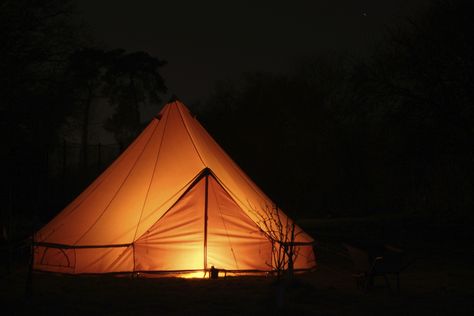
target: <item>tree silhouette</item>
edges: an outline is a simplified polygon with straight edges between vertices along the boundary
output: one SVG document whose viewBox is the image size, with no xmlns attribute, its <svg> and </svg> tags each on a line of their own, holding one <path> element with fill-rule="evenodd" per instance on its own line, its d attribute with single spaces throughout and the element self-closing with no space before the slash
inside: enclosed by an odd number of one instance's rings
<svg viewBox="0 0 474 316">
<path fill-rule="evenodd" d="M 473 93 L 474 83 L 474 41 L 472 36 L 474 9 L 473 1 L 457 0 L 436 1 L 427 11 L 397 28 L 391 30 L 387 43 L 375 54 L 373 63 L 368 66 L 367 94 L 373 95 L 371 113 L 377 113 L 378 120 L 386 127 L 391 129 L 391 135 L 388 139 L 396 158 L 406 162 L 400 171 L 408 177 L 407 169 L 412 176 L 412 180 L 405 179 L 405 183 L 411 183 L 411 188 L 406 188 L 404 194 L 407 204 L 414 208 L 422 209 L 432 214 L 467 214 L 472 205 L 472 200 L 468 192 L 472 191 L 474 174 L 471 162 L 474 156 L 472 141 L 474 134 Z"/>
<path fill-rule="evenodd" d="M 323 54 L 302 60 L 294 70 L 285 74 L 257 73 L 247 74 L 239 80 L 219 83 L 203 108 L 204 124 L 240 164 L 285 209 L 304 210 L 308 216 L 356 215 L 409 212 L 443 216 L 449 210 L 450 215 L 465 216 L 470 214 L 473 201 L 470 193 L 474 186 L 473 154 L 474 122 L 473 108 L 474 98 L 474 41 L 471 33 L 474 28 L 474 3 L 464 0 L 434 1 L 429 9 L 389 32 L 373 55 L 363 60 L 342 54 Z"/>
<path fill-rule="evenodd" d="M 122 50 L 118 50 L 112 64 L 106 75 L 107 85 L 107 94 L 110 104 L 114 106 L 115 112 L 111 118 L 107 120 L 105 125 L 106 129 L 112 132 L 120 145 L 123 149 L 132 140 L 133 140 L 142 126 L 140 122 L 140 105 L 158 104 L 161 100 L 160 95 L 167 91 L 163 78 L 159 72 L 160 68 L 166 64 L 166 62 L 151 56 L 147 53 L 143 52 L 126 53 Z"/>
<path fill-rule="evenodd" d="M 93 104 L 99 102 L 105 97 L 103 91 L 105 88 L 105 77 L 111 66 L 116 55 L 116 51 L 107 52 L 101 49 L 95 48 L 83 48 L 74 52 L 70 57 L 67 69 L 67 75 L 68 81 L 71 91 L 73 91 L 71 103 L 75 104 L 75 107 L 81 124 L 81 140 L 80 163 L 84 172 L 86 170 L 88 162 L 88 147 L 90 120 Z"/>
<path fill-rule="evenodd" d="M 2 220 L 11 217 L 11 221 L 25 214 L 37 213 L 45 203 L 45 182 L 47 170 L 45 161 L 47 146 L 56 138 L 59 127 L 70 109 L 65 104 L 68 94 L 64 87 L 64 72 L 69 54 L 80 44 L 79 34 L 80 28 L 75 22 L 73 1 L 68 0 L 32 1 L 0 1 L 0 99 L 0 140 L 2 144 L 0 154 L 2 174 L 0 196 L 4 201 L 9 201 L 9 207 L 2 210 Z"/>
</svg>

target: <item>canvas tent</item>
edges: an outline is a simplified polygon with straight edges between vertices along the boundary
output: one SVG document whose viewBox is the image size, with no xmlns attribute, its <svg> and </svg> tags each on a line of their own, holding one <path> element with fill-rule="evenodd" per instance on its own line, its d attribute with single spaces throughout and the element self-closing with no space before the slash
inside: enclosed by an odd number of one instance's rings
<svg viewBox="0 0 474 316">
<path fill-rule="evenodd" d="M 272 270 L 271 248 L 272 244 L 268 234 L 255 216 L 274 204 L 232 160 L 211 137 L 181 102 L 173 102 L 166 105 L 129 147 L 83 192 L 34 236 L 34 270 L 74 274 L 91 273 L 166 272 L 177 272 L 208 271 L 211 266 L 236 272 Z M 313 239 L 296 226 L 298 254 L 294 267 L 298 269 L 311 269 L 315 267 L 315 259 L 312 246 Z"/>
</svg>

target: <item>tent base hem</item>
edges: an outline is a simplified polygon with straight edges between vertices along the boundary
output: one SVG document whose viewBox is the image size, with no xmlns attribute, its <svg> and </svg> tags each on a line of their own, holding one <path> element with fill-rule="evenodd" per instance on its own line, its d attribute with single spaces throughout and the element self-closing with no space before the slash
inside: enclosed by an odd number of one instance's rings
<svg viewBox="0 0 474 316">
<path fill-rule="evenodd" d="M 165 278 L 169 277 L 188 278 L 205 278 L 209 277 L 210 269 L 184 270 L 164 270 L 160 271 L 156 270 L 142 271 L 126 271 L 95 273 L 85 272 L 87 273 L 60 272 L 34 268 L 33 273 L 56 275 L 61 276 L 93 276 L 97 277 L 104 276 L 137 278 L 159 278 L 163 277 Z M 274 270 L 233 270 L 219 269 L 219 277 L 242 276 L 262 276 L 266 277 L 269 276 L 277 272 Z M 293 271 L 297 274 L 312 272 L 316 271 L 317 265 L 310 268 L 300 269 L 296 269 Z"/>
</svg>

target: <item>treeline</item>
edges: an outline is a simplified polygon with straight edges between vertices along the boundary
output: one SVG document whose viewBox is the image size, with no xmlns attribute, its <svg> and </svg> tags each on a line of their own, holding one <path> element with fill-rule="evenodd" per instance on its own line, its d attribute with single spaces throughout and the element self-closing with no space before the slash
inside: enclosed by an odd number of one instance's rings
<svg viewBox="0 0 474 316">
<path fill-rule="evenodd" d="M 388 31 L 385 42 L 378 46 L 370 58 L 363 60 L 339 54 L 317 56 L 300 62 L 290 74 L 247 73 L 239 80 L 219 83 L 210 98 L 199 106 L 205 125 L 238 163 L 284 208 L 301 216 L 351 216 L 408 212 L 439 219 L 471 217 L 473 208 L 473 163 L 474 41 L 474 4 L 470 1 L 436 1 L 427 12 Z"/>
</svg>

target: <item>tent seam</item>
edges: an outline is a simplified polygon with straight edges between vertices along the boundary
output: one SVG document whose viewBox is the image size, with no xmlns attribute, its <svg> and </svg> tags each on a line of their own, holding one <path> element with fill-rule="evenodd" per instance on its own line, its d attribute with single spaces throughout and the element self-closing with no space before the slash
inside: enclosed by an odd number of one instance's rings
<svg viewBox="0 0 474 316">
<path fill-rule="evenodd" d="M 226 235 L 228 240 L 235 264 L 236 264 L 236 268 L 239 269 L 238 264 L 232 244 L 228 231 L 227 226 L 223 217 L 220 204 L 217 198 L 217 195 L 215 189 L 211 185 L 211 189 L 214 195 L 214 197 L 217 207 L 221 220 L 224 226 L 225 232 L 226 230 Z M 220 185 L 217 180 L 215 181 Z"/>
<path fill-rule="evenodd" d="M 176 106 L 178 110 L 179 115 L 187 133 L 196 152 L 199 158 L 204 166 L 207 167 L 207 166 L 200 154 L 199 150 L 198 150 L 195 142 L 184 119 L 182 114 L 181 111 L 178 106 Z"/>
<path fill-rule="evenodd" d="M 245 204 L 227 187 L 214 173 L 213 176 L 216 180 L 224 189 L 229 195 L 232 199 L 239 207 L 244 214 L 246 216 L 253 222 L 254 222 L 257 228 L 263 233 L 266 238 L 270 241 L 272 240 L 268 233 L 263 230 L 242 208 L 237 202 L 238 201 L 243 205 Z"/>
<path fill-rule="evenodd" d="M 84 196 L 82 200 L 67 213 L 64 215 L 63 220 L 67 219 L 68 218 L 89 198 L 104 181 L 108 179 L 111 173 L 112 175 L 112 170 L 115 166 L 132 152 L 131 148 L 133 148 L 136 143 L 131 146 L 133 147 L 127 148 L 127 150 L 123 156 L 118 157 L 100 176 L 104 176 L 101 180 L 97 182 L 88 194 Z M 56 230 L 52 230 L 46 237 L 42 238 L 42 240 L 47 240 L 50 236 L 56 232 Z M 70 204 L 74 202 L 73 200 Z M 60 215 L 59 213 L 58 216 Z"/>
<path fill-rule="evenodd" d="M 163 134 L 161 138 L 160 143 L 157 154 L 156 159 L 154 164 L 152 176 L 149 183 L 144 201 L 141 210 L 139 218 L 136 227 L 132 242 L 132 244 L 135 240 L 142 217 L 145 206 L 148 199 L 149 194 L 151 186 L 152 183 L 155 175 L 156 169 L 157 164 L 159 159 L 159 155 L 160 155 L 163 142 L 165 134 L 169 116 L 169 112 L 168 111 L 164 125 L 163 130 Z"/>
<path fill-rule="evenodd" d="M 235 162 L 219 144 L 211 137 L 210 137 L 204 138 L 207 143 L 207 139 L 208 138 L 210 138 L 211 144 L 212 145 L 217 145 L 215 146 L 231 163 L 232 168 L 236 171 L 240 178 L 242 178 L 249 187 L 259 196 L 265 200 L 271 200 L 264 192 L 263 193 L 254 182 L 250 180 L 246 174 Z M 202 125 L 198 122 L 197 122 L 202 131 L 199 132 L 204 132 L 205 136 L 210 136 Z"/>
<path fill-rule="evenodd" d="M 183 186 L 183 187 L 174 194 L 167 200 L 158 207 L 154 209 L 152 213 L 153 213 L 164 205 L 184 189 L 186 189 L 184 191 L 172 205 L 155 221 L 153 223 L 150 227 L 152 227 L 158 223 L 181 199 L 195 184 L 199 181 L 196 181 L 196 180 L 200 177 L 202 173 L 200 172 Z M 134 242 L 143 237 L 145 233 L 141 234 L 143 235 L 138 236 L 138 238 L 132 242 Z M 195 182 L 195 180 L 196 182 L 196 183 L 192 183 Z"/>
<path fill-rule="evenodd" d="M 154 133 L 155 133 L 158 126 L 158 124 L 156 125 L 154 129 L 149 138 L 145 144 L 142 150 L 135 161 L 132 167 L 125 178 L 120 185 L 118 189 L 110 201 L 101 213 L 94 222 L 85 233 L 80 236 L 74 244 L 77 244 L 86 235 L 92 230 L 108 209 L 109 207 L 117 196 L 120 191 L 132 172 L 136 166 L 136 165 L 142 156 L 149 143 L 153 137 Z"/>
</svg>

